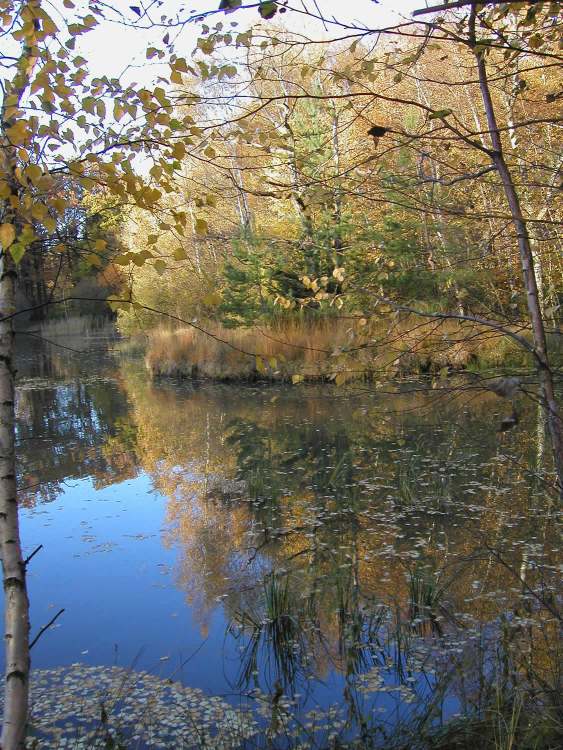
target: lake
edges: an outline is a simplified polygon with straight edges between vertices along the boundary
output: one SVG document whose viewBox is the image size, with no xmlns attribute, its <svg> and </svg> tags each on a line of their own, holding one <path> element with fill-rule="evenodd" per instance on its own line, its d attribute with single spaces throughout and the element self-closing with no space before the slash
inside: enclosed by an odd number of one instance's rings
<svg viewBox="0 0 563 750">
<path fill-rule="evenodd" d="M 460 379 L 456 386 L 412 382 L 390 387 L 275 386 L 149 381 L 142 361 L 120 354 L 112 343 L 94 339 L 89 350 L 80 354 L 40 343 L 19 352 L 17 418 L 22 534 L 26 555 L 42 545 L 28 567 L 33 637 L 61 608 L 65 610 L 33 646 L 35 732 L 44 747 L 116 747 L 127 740 L 136 747 L 255 746 L 261 734 L 287 747 L 292 736 L 325 747 L 336 738 L 379 737 L 383 745 L 396 733 L 423 732 L 459 714 L 480 711 L 486 700 L 487 679 L 503 668 L 515 679 L 524 672 L 515 655 L 534 653 L 538 680 L 550 680 L 553 668 L 549 639 L 556 620 L 550 608 L 558 583 L 557 501 L 549 490 L 549 449 L 541 416 L 532 400 L 519 400 L 520 422 L 513 430 L 500 431 L 501 422 L 511 411 L 511 404 Z M 99 745 L 85 739 L 87 731 L 107 742 Z"/>
</svg>

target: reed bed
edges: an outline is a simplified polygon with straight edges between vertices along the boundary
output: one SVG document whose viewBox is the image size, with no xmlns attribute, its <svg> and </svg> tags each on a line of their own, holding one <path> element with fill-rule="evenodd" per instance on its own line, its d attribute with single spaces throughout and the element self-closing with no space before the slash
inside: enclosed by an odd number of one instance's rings
<svg viewBox="0 0 563 750">
<path fill-rule="evenodd" d="M 409 318 L 388 320 L 366 325 L 362 328 L 354 318 L 340 318 L 311 323 L 300 321 L 287 322 L 277 327 L 256 326 L 251 328 L 228 329 L 217 323 L 172 329 L 158 328 L 149 333 L 145 362 L 149 371 L 154 377 L 163 376 L 205 378 L 222 381 L 267 380 L 291 380 L 320 381 L 335 380 L 339 383 L 362 380 L 372 380 L 381 376 L 403 377 L 435 372 L 456 371 L 486 366 L 495 367 L 508 362 L 523 365 L 525 360 L 517 345 L 511 339 L 483 326 L 447 321 L 422 321 Z"/>
</svg>

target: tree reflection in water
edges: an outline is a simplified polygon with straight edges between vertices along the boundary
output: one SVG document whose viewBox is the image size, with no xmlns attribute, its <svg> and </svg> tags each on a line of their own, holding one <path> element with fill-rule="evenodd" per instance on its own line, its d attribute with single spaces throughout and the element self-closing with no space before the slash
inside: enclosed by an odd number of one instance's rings
<svg viewBox="0 0 563 750">
<path fill-rule="evenodd" d="M 534 413 L 524 411 L 519 429 L 501 436 L 490 425 L 503 406 L 492 393 L 436 400 L 436 394 L 422 391 L 383 396 L 333 389 L 165 384 L 150 384 L 141 366 L 127 361 L 104 363 L 102 376 L 81 383 L 71 377 L 57 387 L 21 388 L 18 405 L 20 467 L 30 486 L 25 502 L 31 504 L 56 498 L 62 482 L 89 474 L 99 487 L 144 472 L 167 501 L 167 524 L 162 543 L 178 551 L 177 581 L 204 633 L 216 608 L 221 608 L 230 622 L 226 636 L 240 646 L 240 658 L 229 677 L 235 690 L 269 696 L 269 706 L 281 722 L 281 697 L 303 703 L 334 674 L 341 691 L 335 700 L 347 709 L 344 726 L 388 736 L 405 722 L 422 734 L 455 710 L 482 716 L 495 701 L 507 700 L 514 687 L 527 684 L 526 700 L 557 708 L 560 680 L 557 652 L 559 616 L 554 597 L 557 586 L 556 508 L 547 490 L 541 431 Z"/>
</svg>

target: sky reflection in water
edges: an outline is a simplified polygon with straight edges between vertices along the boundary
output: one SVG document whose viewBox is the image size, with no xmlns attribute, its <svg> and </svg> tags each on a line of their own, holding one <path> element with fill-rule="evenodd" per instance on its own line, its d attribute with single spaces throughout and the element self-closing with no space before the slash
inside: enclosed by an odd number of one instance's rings
<svg viewBox="0 0 563 750">
<path fill-rule="evenodd" d="M 533 410 L 526 413 L 518 433 L 499 436 L 495 428 L 507 407 L 493 395 L 436 400 L 435 394 L 384 396 L 317 389 L 171 384 L 149 384 L 141 364 L 96 353 L 72 359 L 59 353 L 35 351 L 22 357 L 18 406 L 21 485 L 25 487 L 22 534 L 27 552 L 44 545 L 30 566 L 29 582 L 34 633 L 64 606 L 65 612 L 33 649 L 35 669 L 74 664 L 134 666 L 237 701 L 237 694 L 259 687 L 266 692 L 297 693 L 308 707 L 336 702 L 353 706 L 369 688 L 394 687 L 394 691 L 378 693 L 377 706 L 409 711 L 409 701 L 431 690 L 435 671 L 476 646 L 472 635 L 486 633 L 502 612 L 514 610 L 523 588 L 506 569 L 481 553 L 492 541 L 515 569 L 533 584 L 534 560 L 548 561 L 557 546 L 550 536 L 550 508 L 540 481 L 521 467 L 535 466 L 543 472 L 544 448 Z M 467 686 L 454 677 L 446 711 L 462 707 L 473 693 L 471 668 L 465 667 Z"/>
</svg>

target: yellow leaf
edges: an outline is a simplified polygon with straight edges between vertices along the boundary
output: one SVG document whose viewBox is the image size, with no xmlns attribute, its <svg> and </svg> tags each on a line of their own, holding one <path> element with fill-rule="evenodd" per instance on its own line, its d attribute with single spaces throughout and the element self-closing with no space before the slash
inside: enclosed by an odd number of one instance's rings
<svg viewBox="0 0 563 750">
<path fill-rule="evenodd" d="M 183 143 L 176 142 L 171 150 L 172 154 L 175 159 L 182 159 L 186 153 L 186 149 Z"/>
<path fill-rule="evenodd" d="M 44 204 L 39 203 L 35 203 L 32 208 L 32 214 L 33 218 L 42 221 L 47 214 L 47 210 Z"/>
<path fill-rule="evenodd" d="M 87 97 L 82 100 L 82 106 L 84 110 L 90 114 L 94 114 L 94 110 L 96 105 L 96 100 L 92 97 Z"/>
<path fill-rule="evenodd" d="M 25 141 L 27 133 L 27 121 L 23 120 L 18 120 L 15 124 L 5 130 L 6 134 L 13 145 L 21 145 Z"/>
<path fill-rule="evenodd" d="M 43 224 L 47 230 L 51 233 L 53 233 L 56 229 L 56 220 L 51 217 L 45 217 L 42 221 Z"/>
<path fill-rule="evenodd" d="M 113 263 L 119 265 L 129 265 L 130 261 L 129 255 L 121 254 L 119 255 L 118 255 L 113 259 Z"/>
<path fill-rule="evenodd" d="M 292 376 L 292 383 L 294 384 L 298 384 L 304 381 L 304 376 L 299 374 L 296 374 Z"/>
<path fill-rule="evenodd" d="M 177 71 L 181 73 L 187 73 L 189 69 L 188 68 L 185 58 L 177 58 L 172 64 L 173 68 Z"/>
<path fill-rule="evenodd" d="M 207 233 L 208 229 L 208 225 L 206 221 L 204 219 L 198 218 L 195 223 L 195 230 L 196 234 L 200 235 L 204 235 Z"/>
<path fill-rule="evenodd" d="M 205 39 L 200 38 L 198 41 L 197 46 L 204 54 L 209 55 L 213 53 L 214 49 L 214 44 L 213 40 L 209 38 Z"/>
<path fill-rule="evenodd" d="M 215 291 L 210 293 L 205 296 L 202 301 L 205 305 L 214 307 L 219 305 L 222 301 L 222 297 L 220 293 Z"/>
<path fill-rule="evenodd" d="M 111 310 L 113 311 L 117 311 L 122 309 L 126 309 L 128 308 L 128 304 L 126 302 L 122 302 L 118 300 L 110 298 L 109 297 L 107 301 Z"/>
<path fill-rule="evenodd" d="M 94 246 L 96 251 L 102 251 L 106 249 L 107 243 L 104 239 L 99 239 L 95 241 L 95 245 Z"/>
<path fill-rule="evenodd" d="M 50 35 L 52 36 L 56 34 L 59 29 L 51 18 L 45 14 L 42 19 L 42 30 L 45 35 Z"/>
<path fill-rule="evenodd" d="M 85 259 L 88 264 L 95 267 L 99 267 L 103 264 L 101 260 L 97 255 L 93 254 L 88 254 Z"/>
<path fill-rule="evenodd" d="M 28 179 L 35 185 L 39 180 L 42 176 L 43 173 L 41 168 L 37 165 L 31 164 L 25 168 L 25 174 Z"/>
<path fill-rule="evenodd" d="M 97 25 L 98 25 L 98 22 L 96 18 L 91 14 L 87 14 L 89 15 L 84 16 L 82 20 L 83 24 L 88 28 L 92 28 Z"/>
<path fill-rule="evenodd" d="M 340 268 L 338 267 L 333 270 L 333 277 L 337 279 L 341 283 L 344 279 L 344 272 L 345 274 L 344 268 Z"/>
<path fill-rule="evenodd" d="M 67 204 L 67 203 L 64 199 L 60 198 L 55 198 L 52 202 L 52 204 L 56 211 L 60 214 L 61 214 L 65 211 Z"/>
<path fill-rule="evenodd" d="M 25 224 L 21 231 L 21 235 L 19 239 L 26 245 L 31 244 L 37 237 L 34 230 L 33 226 L 30 224 Z"/>
<path fill-rule="evenodd" d="M 7 223 L 0 224 L 0 243 L 5 250 L 14 242 L 16 235 L 15 227 L 11 224 Z"/>
</svg>

